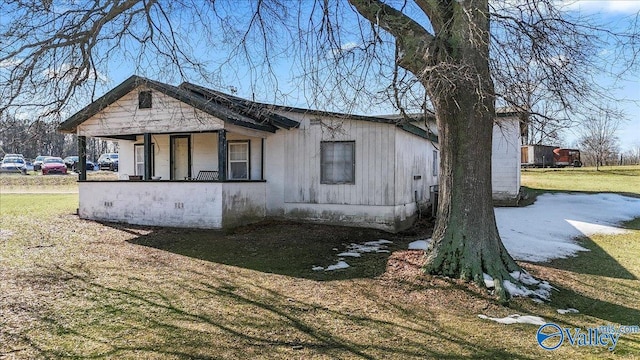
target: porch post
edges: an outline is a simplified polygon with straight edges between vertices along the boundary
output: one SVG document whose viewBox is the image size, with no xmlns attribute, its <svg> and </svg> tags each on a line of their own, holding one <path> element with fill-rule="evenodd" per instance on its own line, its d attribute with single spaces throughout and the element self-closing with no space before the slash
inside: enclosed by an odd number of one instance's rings
<svg viewBox="0 0 640 360">
<path fill-rule="evenodd" d="M 227 152 L 228 150 L 227 145 L 226 134 L 226 130 L 222 129 L 218 131 L 218 173 L 220 181 L 226 181 L 227 177 L 226 175 L 227 165 Z"/>
<path fill-rule="evenodd" d="M 144 180 L 151 180 L 152 174 L 152 142 L 151 133 L 144 133 L 144 150 L 143 148 L 144 154 Z"/>
<path fill-rule="evenodd" d="M 82 181 L 87 179 L 86 158 L 86 136 L 78 136 L 78 163 L 76 167 L 79 174 L 78 181 Z"/>
<path fill-rule="evenodd" d="M 261 169 L 260 180 L 264 180 L 264 165 L 265 153 L 264 155 L 265 147 L 265 139 L 263 138 L 261 138 Z"/>
</svg>

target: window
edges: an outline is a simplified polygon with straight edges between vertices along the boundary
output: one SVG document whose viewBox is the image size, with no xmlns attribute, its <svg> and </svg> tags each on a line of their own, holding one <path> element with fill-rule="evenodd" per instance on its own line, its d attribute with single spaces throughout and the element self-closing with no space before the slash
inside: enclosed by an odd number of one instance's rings
<svg viewBox="0 0 640 360">
<path fill-rule="evenodd" d="M 134 155 L 135 171 L 135 175 L 144 175 L 144 144 L 134 144 Z M 152 177 L 154 173 L 154 146 L 152 143 L 151 148 L 151 161 Z"/>
<path fill-rule="evenodd" d="M 432 175 L 434 176 L 438 176 L 439 163 L 438 158 L 438 152 L 437 150 L 433 150 L 433 154 L 432 171 Z"/>
<path fill-rule="evenodd" d="M 249 141 L 233 142 L 229 141 L 228 144 L 228 179 L 234 180 L 241 179 L 249 179 Z"/>
<path fill-rule="evenodd" d="M 324 140 L 321 144 L 321 184 L 355 184 L 355 141 L 328 142 Z"/>
<path fill-rule="evenodd" d="M 139 93 L 139 109 L 147 109 L 152 108 L 152 92 L 150 91 L 142 91 L 140 92 Z"/>
</svg>

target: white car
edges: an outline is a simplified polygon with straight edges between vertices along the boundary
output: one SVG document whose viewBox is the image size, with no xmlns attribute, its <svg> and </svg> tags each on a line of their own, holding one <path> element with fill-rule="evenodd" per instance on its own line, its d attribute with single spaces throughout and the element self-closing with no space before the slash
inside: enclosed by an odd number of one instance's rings
<svg viewBox="0 0 640 360">
<path fill-rule="evenodd" d="M 27 168 L 25 160 L 23 158 L 15 156 L 8 156 L 8 155 L 4 157 L 0 166 L 0 172 L 6 172 L 19 173 L 26 174 Z"/>
</svg>

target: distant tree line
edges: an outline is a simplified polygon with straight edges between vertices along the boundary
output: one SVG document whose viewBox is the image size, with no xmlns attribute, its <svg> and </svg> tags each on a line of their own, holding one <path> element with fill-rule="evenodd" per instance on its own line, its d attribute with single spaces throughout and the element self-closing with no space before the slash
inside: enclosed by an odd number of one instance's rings
<svg viewBox="0 0 640 360">
<path fill-rule="evenodd" d="M 587 117 L 581 124 L 580 130 L 579 145 L 581 152 L 581 159 L 585 166 L 595 166 L 597 170 L 600 166 L 640 164 L 640 143 L 636 145 L 631 149 L 623 153 L 620 148 L 620 142 L 617 133 L 622 123 L 626 120 L 626 116 L 621 112 L 609 109 L 608 111 L 603 112 Z"/>
<path fill-rule="evenodd" d="M 77 155 L 77 136 L 72 134 L 63 134 L 56 131 L 58 124 L 54 122 L 49 122 L 41 120 L 23 119 L 10 116 L 6 114 L 0 118 L 0 155 L 3 156 L 8 153 L 18 153 L 23 155 L 28 159 L 32 159 L 40 155 L 58 156 L 63 157 Z M 89 138 L 87 141 L 87 156 L 89 160 L 96 160 L 103 153 L 117 151 L 117 144 L 110 141 L 99 139 Z"/>
<path fill-rule="evenodd" d="M 581 150 L 581 158 L 585 166 L 592 166 L 596 167 L 603 166 L 628 165 L 640 165 L 640 143 L 625 151 L 608 151 L 603 155 L 597 156 L 597 154 L 589 150 Z M 599 158 L 599 161 L 595 160 Z"/>
</svg>

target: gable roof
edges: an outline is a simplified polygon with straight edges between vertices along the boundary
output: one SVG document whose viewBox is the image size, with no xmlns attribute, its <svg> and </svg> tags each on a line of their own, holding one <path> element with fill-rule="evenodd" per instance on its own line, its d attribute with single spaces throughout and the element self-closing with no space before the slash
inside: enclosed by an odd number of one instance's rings
<svg viewBox="0 0 640 360">
<path fill-rule="evenodd" d="M 275 111 L 321 116 L 325 116 L 351 120 L 358 120 L 370 122 L 391 124 L 412 134 L 434 142 L 439 141 L 436 135 L 411 123 L 415 121 L 433 120 L 435 116 L 430 112 L 423 114 L 411 114 L 407 117 L 400 115 L 366 116 L 263 103 L 248 100 L 187 82 L 183 83 L 178 87 L 134 75 L 123 82 L 60 124 L 57 130 L 67 133 L 74 133 L 78 126 L 138 87 L 143 85 L 171 97 L 233 125 L 270 132 L 274 132 L 279 128 L 289 129 L 299 127 L 300 123 Z"/>
<path fill-rule="evenodd" d="M 405 119 L 402 115 L 392 116 L 369 116 L 349 114 L 302 108 L 281 105 L 262 103 L 248 100 L 193 84 L 186 82 L 179 86 L 179 87 L 201 95 L 209 100 L 217 102 L 243 114 L 252 114 L 256 115 L 268 112 L 278 126 L 287 128 L 300 126 L 298 122 L 292 120 L 272 112 L 277 111 L 309 115 L 333 117 L 351 120 L 356 120 L 390 124 L 395 125 L 401 129 L 415 135 L 437 143 L 438 139 L 436 135 L 404 120 L 416 120 L 414 119 Z"/>
<path fill-rule="evenodd" d="M 248 128 L 271 132 L 275 132 L 279 127 L 288 128 L 300 126 L 298 122 L 267 111 L 242 111 L 242 108 L 235 109 L 222 103 L 193 92 L 188 89 L 177 87 L 141 77 L 134 75 L 129 78 L 60 124 L 58 130 L 62 132 L 72 133 L 76 131 L 77 127 L 84 122 L 138 87 L 143 85 L 153 90 L 158 91 L 164 94 L 220 119 L 227 123 Z"/>
<path fill-rule="evenodd" d="M 203 98 L 205 101 L 212 102 L 223 106 L 231 110 L 243 115 L 254 118 L 268 119 L 276 126 L 288 129 L 298 127 L 301 123 L 273 112 L 277 107 L 276 105 L 263 104 L 251 101 L 210 89 L 197 85 L 186 82 L 179 86 L 180 89 L 183 89 Z"/>
</svg>

